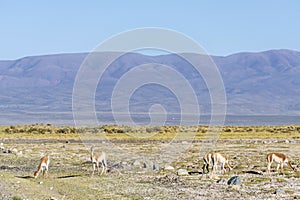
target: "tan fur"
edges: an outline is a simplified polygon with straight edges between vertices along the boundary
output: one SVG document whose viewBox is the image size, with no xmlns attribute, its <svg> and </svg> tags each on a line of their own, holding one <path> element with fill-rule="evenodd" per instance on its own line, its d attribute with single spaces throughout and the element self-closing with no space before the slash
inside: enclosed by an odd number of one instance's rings
<svg viewBox="0 0 300 200">
<path fill-rule="evenodd" d="M 97 167 L 98 175 L 100 175 L 104 174 L 102 173 L 106 174 L 107 170 L 106 153 L 104 152 L 102 152 L 94 153 L 94 148 L 92 145 L 91 150 L 91 159 L 93 166 L 93 170 L 92 175 L 94 175 L 94 173 L 96 170 Z M 102 169 L 101 174 L 100 173 L 99 163 L 101 163 L 102 167 Z"/>
<path fill-rule="evenodd" d="M 208 174 L 209 172 L 209 168 L 210 164 L 212 166 L 213 153 L 206 153 L 204 157 L 203 158 L 204 163 L 202 169 L 203 170 L 202 174 L 206 173 L 205 172 L 205 168 Z"/>
<path fill-rule="evenodd" d="M 221 173 L 227 172 L 226 171 L 225 164 L 229 169 L 230 172 L 232 169 L 233 168 L 229 165 L 229 161 L 227 156 L 220 153 L 214 153 L 212 157 L 213 168 L 213 172 L 216 172 L 218 168 L 218 164 L 220 164 L 221 168 Z"/>
<path fill-rule="evenodd" d="M 277 163 L 277 172 L 279 172 L 279 168 L 281 173 L 283 171 L 283 167 L 285 163 L 294 171 L 296 172 L 297 171 L 296 168 L 293 167 L 290 162 L 287 158 L 286 155 L 285 155 L 281 153 L 269 153 L 267 156 L 268 165 L 267 166 L 266 172 L 269 173 L 270 173 L 271 169 L 271 166 L 273 162 Z"/>
<path fill-rule="evenodd" d="M 34 178 L 37 178 L 39 175 L 42 170 L 43 176 L 44 178 L 46 174 L 46 178 L 48 175 L 48 169 L 50 162 L 50 156 L 47 155 L 43 157 L 40 160 L 40 161 L 37 171 L 34 172 Z"/>
</svg>

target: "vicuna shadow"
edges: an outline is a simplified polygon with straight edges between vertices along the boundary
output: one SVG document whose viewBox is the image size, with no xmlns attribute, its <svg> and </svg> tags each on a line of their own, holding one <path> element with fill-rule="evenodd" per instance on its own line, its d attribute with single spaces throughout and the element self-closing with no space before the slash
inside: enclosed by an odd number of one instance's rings
<svg viewBox="0 0 300 200">
<path fill-rule="evenodd" d="M 71 175 L 61 176 L 57 177 L 57 179 L 61 179 L 70 178 L 79 177 L 83 175 L 77 175 L 79 174 L 75 175 Z"/>
<path fill-rule="evenodd" d="M 33 179 L 35 177 L 31 176 L 16 176 L 14 177 L 25 179 Z"/>
</svg>

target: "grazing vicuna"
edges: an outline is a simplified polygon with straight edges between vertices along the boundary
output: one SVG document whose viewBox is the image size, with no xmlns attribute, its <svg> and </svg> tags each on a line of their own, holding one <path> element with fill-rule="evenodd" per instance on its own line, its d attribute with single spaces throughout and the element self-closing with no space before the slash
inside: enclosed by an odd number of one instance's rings
<svg viewBox="0 0 300 200">
<path fill-rule="evenodd" d="M 39 163 L 37 171 L 34 172 L 34 178 L 37 178 L 39 175 L 41 171 L 43 173 L 43 177 L 45 177 L 45 174 L 47 178 L 48 174 L 48 170 L 50 162 L 50 156 L 47 155 L 45 156 L 40 159 L 40 163 Z"/>
<path fill-rule="evenodd" d="M 281 153 L 269 153 L 267 156 L 268 165 L 267 166 L 266 172 L 269 173 L 270 173 L 271 169 L 271 166 L 273 162 L 277 163 L 277 171 L 278 173 L 280 167 L 280 172 L 284 171 L 283 170 L 283 165 L 286 164 L 294 171 L 296 172 L 297 171 L 296 168 L 293 167 L 290 162 L 287 158 L 286 155 L 285 155 Z"/>
<path fill-rule="evenodd" d="M 212 157 L 213 171 L 214 172 L 216 172 L 218 168 L 219 163 L 221 167 L 221 173 L 227 172 L 226 171 L 225 164 L 229 169 L 230 172 L 232 169 L 233 168 L 229 165 L 229 161 L 227 156 L 220 153 L 213 153 Z"/>
</svg>

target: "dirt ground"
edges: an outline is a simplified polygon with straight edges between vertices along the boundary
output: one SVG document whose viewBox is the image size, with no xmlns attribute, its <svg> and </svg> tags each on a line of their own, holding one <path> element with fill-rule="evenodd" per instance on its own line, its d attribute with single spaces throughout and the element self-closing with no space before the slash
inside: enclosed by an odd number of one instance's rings
<svg viewBox="0 0 300 200">
<path fill-rule="evenodd" d="M 3 150 L 7 149 L 16 148 L 18 153 L 0 153 L 0 199 L 92 199 L 300 199 L 300 173 L 291 171 L 286 165 L 283 173 L 272 172 L 271 174 L 266 174 L 266 154 L 272 152 L 281 152 L 286 154 L 291 161 L 292 165 L 300 169 L 300 140 L 261 140 L 257 139 L 241 140 L 220 140 L 213 144 L 199 141 L 179 141 L 171 143 L 167 141 L 138 141 L 132 142 L 124 141 L 112 142 L 104 141 L 84 142 L 78 141 L 34 140 L 15 140 L 3 141 Z M 202 157 L 206 149 L 224 153 L 230 157 L 230 164 L 235 168 L 231 171 L 213 176 L 206 174 L 202 174 Z M 90 155 L 89 148 L 94 144 L 97 150 L 106 152 L 109 169 L 108 174 L 101 176 L 95 175 L 91 177 L 92 165 L 89 160 Z M 42 154 L 49 154 L 51 159 L 49 170 L 49 177 L 44 178 L 40 175 L 37 179 L 33 179 L 33 173 L 36 169 L 40 158 Z M 228 179 L 237 174 L 242 181 L 242 185 L 227 185 Z M 182 176 L 177 176 L 178 169 L 186 169 L 190 175 Z M 175 169 L 164 169 L 169 166 Z M 273 165 L 273 170 L 277 166 Z"/>
</svg>

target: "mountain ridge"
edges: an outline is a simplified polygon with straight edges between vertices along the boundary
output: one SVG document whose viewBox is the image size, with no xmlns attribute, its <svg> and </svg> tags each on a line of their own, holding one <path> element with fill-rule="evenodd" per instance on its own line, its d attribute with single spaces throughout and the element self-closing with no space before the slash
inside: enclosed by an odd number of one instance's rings
<svg viewBox="0 0 300 200">
<path fill-rule="evenodd" d="M 227 113 L 231 115 L 300 115 L 300 52 L 294 50 L 281 49 L 259 52 L 243 52 L 225 56 L 210 56 L 216 64 L 222 76 L 227 96 Z M 23 113 L 21 117 L 27 117 L 24 113 L 41 112 L 72 112 L 72 94 L 75 78 L 78 70 L 88 53 L 68 53 L 64 54 L 43 55 L 25 57 L 16 60 L 0 61 L 0 90 L 1 94 L 0 103 L 0 112 L 9 114 Z M 153 56 L 145 55 L 137 53 L 130 53 L 115 61 L 114 65 L 109 67 L 106 78 L 105 87 L 97 89 L 96 100 L 97 98 L 96 107 L 99 112 L 110 112 L 107 106 L 113 85 L 121 76 L 135 66 L 150 62 L 172 66 L 177 69 L 181 69 L 185 77 L 188 77 L 195 86 L 197 95 L 201 100 L 202 112 L 209 115 L 210 103 L 206 98 L 210 97 L 204 82 L 200 82 L 195 79 L 193 70 L 189 70 L 188 64 L 183 60 L 177 56 L 172 54 Z M 177 105 L 172 94 L 167 92 L 161 88 L 145 87 L 132 98 L 133 106 L 133 111 L 146 111 L 143 107 L 149 107 L 150 101 L 144 102 L 148 98 L 153 98 L 153 102 L 162 103 L 166 103 L 161 99 L 167 99 L 169 104 L 165 104 L 168 111 L 178 111 Z M 144 96 L 143 91 L 149 94 Z M 156 99 L 154 95 L 158 95 Z M 5 123 L 0 121 L 1 124 Z"/>
</svg>

